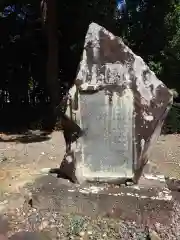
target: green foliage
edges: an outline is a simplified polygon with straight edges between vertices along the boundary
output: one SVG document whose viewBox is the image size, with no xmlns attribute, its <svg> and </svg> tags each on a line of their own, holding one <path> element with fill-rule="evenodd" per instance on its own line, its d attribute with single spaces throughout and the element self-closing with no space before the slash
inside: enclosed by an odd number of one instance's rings
<svg viewBox="0 0 180 240">
<path fill-rule="evenodd" d="M 127 30 L 123 32 L 123 36 L 127 44 L 132 48 L 134 52 L 141 56 L 149 65 L 149 66 L 164 83 L 170 88 L 175 88 L 179 94 L 180 90 L 180 84 L 179 80 L 180 76 L 180 10 L 180 1 L 168 0 L 161 1 L 151 0 L 137 1 L 127 0 L 127 8 L 128 12 L 126 13 L 123 28 Z M 163 133 L 180 133 L 180 107 L 175 104 L 170 111 L 164 125 Z M 179 99 L 176 95 L 175 102 L 179 100 Z"/>
<path fill-rule="evenodd" d="M 76 216 L 73 216 L 70 223 L 69 230 L 68 234 L 69 236 L 76 235 L 76 236 L 79 235 L 79 234 L 84 228 L 85 221 L 83 217 L 75 215 Z"/>
<path fill-rule="evenodd" d="M 126 15 L 126 21 L 123 27 L 127 29 L 124 36 L 130 47 L 139 55 L 144 58 L 149 65 L 152 70 L 157 74 L 160 79 L 166 83 L 168 87 L 178 89 L 176 90 L 180 91 L 179 77 L 180 77 L 180 67 L 179 69 L 180 61 L 180 1 L 170 0 L 159 1 L 153 0 L 151 1 L 147 0 L 141 1 L 137 1 L 127 0 L 128 6 L 128 12 Z"/>
<path fill-rule="evenodd" d="M 85 36 L 89 23 L 94 21 L 104 26 L 114 33 L 122 37 L 132 50 L 143 58 L 162 81 L 166 83 L 169 88 L 173 88 L 180 92 L 180 23 L 180 2 L 175 0 L 165 0 L 161 1 L 153 0 L 127 0 L 126 11 L 118 17 L 116 9 L 116 0 L 94 0 L 90 1 L 86 0 L 72 1 L 63 1 L 57 1 L 58 5 L 57 9 L 58 13 L 59 39 L 59 86 L 66 82 L 70 86 L 74 80 L 81 55 Z M 40 21 L 41 16 L 40 9 L 40 0 L 37 1 L 33 0 L 29 1 L 15 0 L 8 1 L 0 0 L 0 29 L 1 33 L 0 44 L 0 56 L 1 62 L 0 69 L 1 73 L 0 90 L 0 109 L 9 101 L 13 106 L 24 104 L 33 106 L 42 105 L 49 102 L 48 90 L 46 84 L 46 63 L 47 55 L 46 36 L 43 31 Z M 16 10 L 21 11 L 23 6 L 28 5 L 31 9 L 31 15 L 26 15 L 25 19 L 21 23 L 17 21 L 17 12 L 11 14 L 6 18 L 3 17 L 2 10 L 4 6 L 10 4 L 16 4 Z M 173 108 L 168 117 L 175 131 L 175 125 L 179 124 L 178 111 Z M 168 122 L 168 129 L 170 125 Z"/>
<path fill-rule="evenodd" d="M 159 75 L 161 74 L 163 67 L 161 62 L 159 62 L 149 61 L 149 65 L 150 69 L 156 73 L 156 75 L 160 76 Z"/>
</svg>

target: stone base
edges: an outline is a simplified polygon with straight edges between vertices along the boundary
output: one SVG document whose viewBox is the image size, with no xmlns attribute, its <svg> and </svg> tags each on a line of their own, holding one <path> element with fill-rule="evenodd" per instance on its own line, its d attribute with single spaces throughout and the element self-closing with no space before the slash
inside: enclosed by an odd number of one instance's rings
<svg viewBox="0 0 180 240">
<path fill-rule="evenodd" d="M 38 209 L 38 211 L 53 211 L 62 212 L 62 214 L 70 213 L 84 215 L 94 218 L 100 217 L 111 218 L 119 218 L 123 220 L 128 220 L 150 225 L 154 224 L 157 222 L 164 224 L 171 224 L 171 218 L 173 211 L 173 200 L 171 194 L 163 180 L 159 179 L 142 178 L 138 185 L 139 186 L 131 186 L 127 187 L 123 186 L 119 187 L 106 184 L 90 185 L 92 184 L 80 185 L 75 185 L 66 180 L 54 178 L 53 176 L 43 176 L 32 186 L 28 186 L 28 190 L 32 193 L 32 206 Z"/>
<path fill-rule="evenodd" d="M 87 183 L 97 183 L 119 184 L 117 185 L 124 184 L 133 183 L 134 179 L 132 173 L 127 174 L 129 175 L 121 174 L 116 174 L 100 172 L 89 172 L 86 168 L 81 162 L 77 162 L 75 157 L 73 151 L 66 155 L 65 155 L 63 160 L 60 166 L 60 168 L 52 169 L 51 168 L 50 173 L 58 174 L 56 176 L 68 179 L 72 182 L 78 184 Z"/>
</svg>

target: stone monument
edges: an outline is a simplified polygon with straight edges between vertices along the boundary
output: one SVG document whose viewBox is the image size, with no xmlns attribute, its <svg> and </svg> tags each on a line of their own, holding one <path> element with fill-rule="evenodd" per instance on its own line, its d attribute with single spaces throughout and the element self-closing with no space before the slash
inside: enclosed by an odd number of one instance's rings
<svg viewBox="0 0 180 240">
<path fill-rule="evenodd" d="M 73 137 L 69 143 L 65 156 L 60 168 L 62 172 L 74 181 L 92 181 L 124 183 L 127 181 L 137 182 L 142 174 L 142 171 L 148 160 L 149 154 L 159 135 L 165 118 L 171 106 L 173 99 L 172 95 L 168 89 L 155 75 L 144 62 L 142 58 L 134 54 L 123 42 L 121 38 L 115 36 L 104 28 L 95 23 L 91 23 L 88 30 L 85 40 L 83 53 L 76 79 L 75 84 L 70 91 L 71 96 L 67 114 L 76 128 L 66 127 Z M 65 119 L 63 124 L 68 125 Z M 68 135 L 66 131 L 64 135 Z"/>
</svg>

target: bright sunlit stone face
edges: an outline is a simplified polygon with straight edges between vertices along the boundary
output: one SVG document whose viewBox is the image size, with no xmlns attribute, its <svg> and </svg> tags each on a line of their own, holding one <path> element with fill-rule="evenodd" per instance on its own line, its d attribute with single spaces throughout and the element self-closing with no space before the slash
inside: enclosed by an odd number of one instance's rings
<svg viewBox="0 0 180 240">
<path fill-rule="evenodd" d="M 85 167 L 83 173 L 87 179 L 92 177 L 97 178 L 112 178 L 125 177 L 132 178 L 133 174 L 132 169 L 133 162 L 132 161 L 133 157 L 132 150 L 132 142 L 133 100 L 133 96 L 130 89 L 126 89 L 119 97 L 115 91 L 112 95 L 107 95 L 105 91 L 103 90 L 97 93 L 90 95 L 81 95 L 80 100 L 81 112 L 82 128 L 85 129 L 85 134 L 82 139 L 83 144 L 82 145 L 83 150 L 82 160 Z"/>
</svg>

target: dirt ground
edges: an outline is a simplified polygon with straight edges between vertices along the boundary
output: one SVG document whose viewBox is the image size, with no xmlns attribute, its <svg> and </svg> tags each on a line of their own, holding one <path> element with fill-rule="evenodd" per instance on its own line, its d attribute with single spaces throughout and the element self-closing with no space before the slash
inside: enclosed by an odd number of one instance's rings
<svg viewBox="0 0 180 240">
<path fill-rule="evenodd" d="M 13 191 L 27 182 L 32 181 L 40 174 L 42 174 L 42 168 L 51 168 L 58 167 L 64 155 L 65 149 L 65 144 L 62 132 L 54 132 L 50 135 L 41 138 L 39 132 L 33 132 L 33 136 L 27 136 L 23 137 L 23 139 L 18 136 L 6 136 L 2 134 L 0 137 L 0 163 L 1 167 L 0 172 L 0 179 L 1 183 L 0 187 L 1 191 L 7 190 L 9 191 Z M 162 135 L 152 151 L 148 167 L 144 170 L 159 174 L 163 174 L 171 177 L 180 178 L 180 135 Z"/>
<path fill-rule="evenodd" d="M 152 167 L 152 171 L 158 172 L 165 175 L 166 176 L 174 177 L 179 179 L 180 177 L 180 135 L 167 135 L 165 136 L 161 135 L 158 142 L 155 146 L 151 154 L 150 163 Z"/>
<path fill-rule="evenodd" d="M 41 169 L 46 168 L 54 168 L 58 167 L 64 155 L 65 147 L 64 139 L 62 133 L 58 132 L 54 132 L 50 135 L 45 136 L 41 136 L 38 131 L 28 136 L 9 136 L 1 135 L 0 142 L 0 163 L 1 167 L 0 172 L 0 192 L 8 191 L 12 192 L 17 191 L 19 187 L 23 186 L 25 183 L 33 181 L 41 174 Z"/>
<path fill-rule="evenodd" d="M 0 163 L 1 167 L 0 174 L 0 212 L 3 212 L 7 203 L 8 196 L 13 194 L 15 199 L 17 194 L 22 191 L 23 187 L 28 184 L 33 184 L 38 178 L 44 174 L 42 169 L 58 167 L 64 155 L 65 147 L 63 136 L 61 132 L 54 132 L 50 135 L 44 135 L 38 132 L 34 132 L 27 136 L 6 136 L 2 134 L 0 137 Z M 108 220 L 102 219 L 93 220 L 91 221 L 89 217 L 83 217 L 69 214 L 63 215 L 55 210 L 51 217 L 51 225 L 52 231 L 48 230 L 46 231 L 51 232 L 48 239 L 148 239 L 145 226 L 133 224 L 128 222 Z M 160 137 L 158 142 L 155 146 L 153 150 L 148 168 L 145 170 L 151 172 L 173 177 L 180 178 L 180 135 L 168 135 Z M 8 219 L 10 216 L 10 228 L 19 231 L 29 231 L 34 232 L 43 230 L 43 234 L 45 233 L 50 220 L 49 211 L 46 211 L 41 214 L 37 213 L 35 209 L 31 209 L 24 212 L 23 202 L 20 201 L 18 195 L 17 196 L 18 200 L 14 207 L 14 210 L 8 214 Z M 180 239 L 174 233 L 180 233 L 180 229 L 168 229 L 170 235 L 166 235 L 165 230 L 159 226 L 160 230 L 154 229 L 158 232 L 159 231 L 163 234 L 165 234 L 161 239 Z M 32 224 L 29 224 L 29 219 L 37 219 L 38 216 L 39 220 L 38 229 L 32 227 Z M 36 240 L 36 235 L 32 237 Z M 101 231 L 102 228 L 107 230 Z M 2 233 L 1 228 L 0 229 L 0 233 Z M 95 231 L 94 235 L 91 233 Z M 57 226 L 59 230 L 57 232 Z M 0 226 L 2 225 L 0 221 Z M 13 239 L 18 239 L 14 237 Z"/>
</svg>

